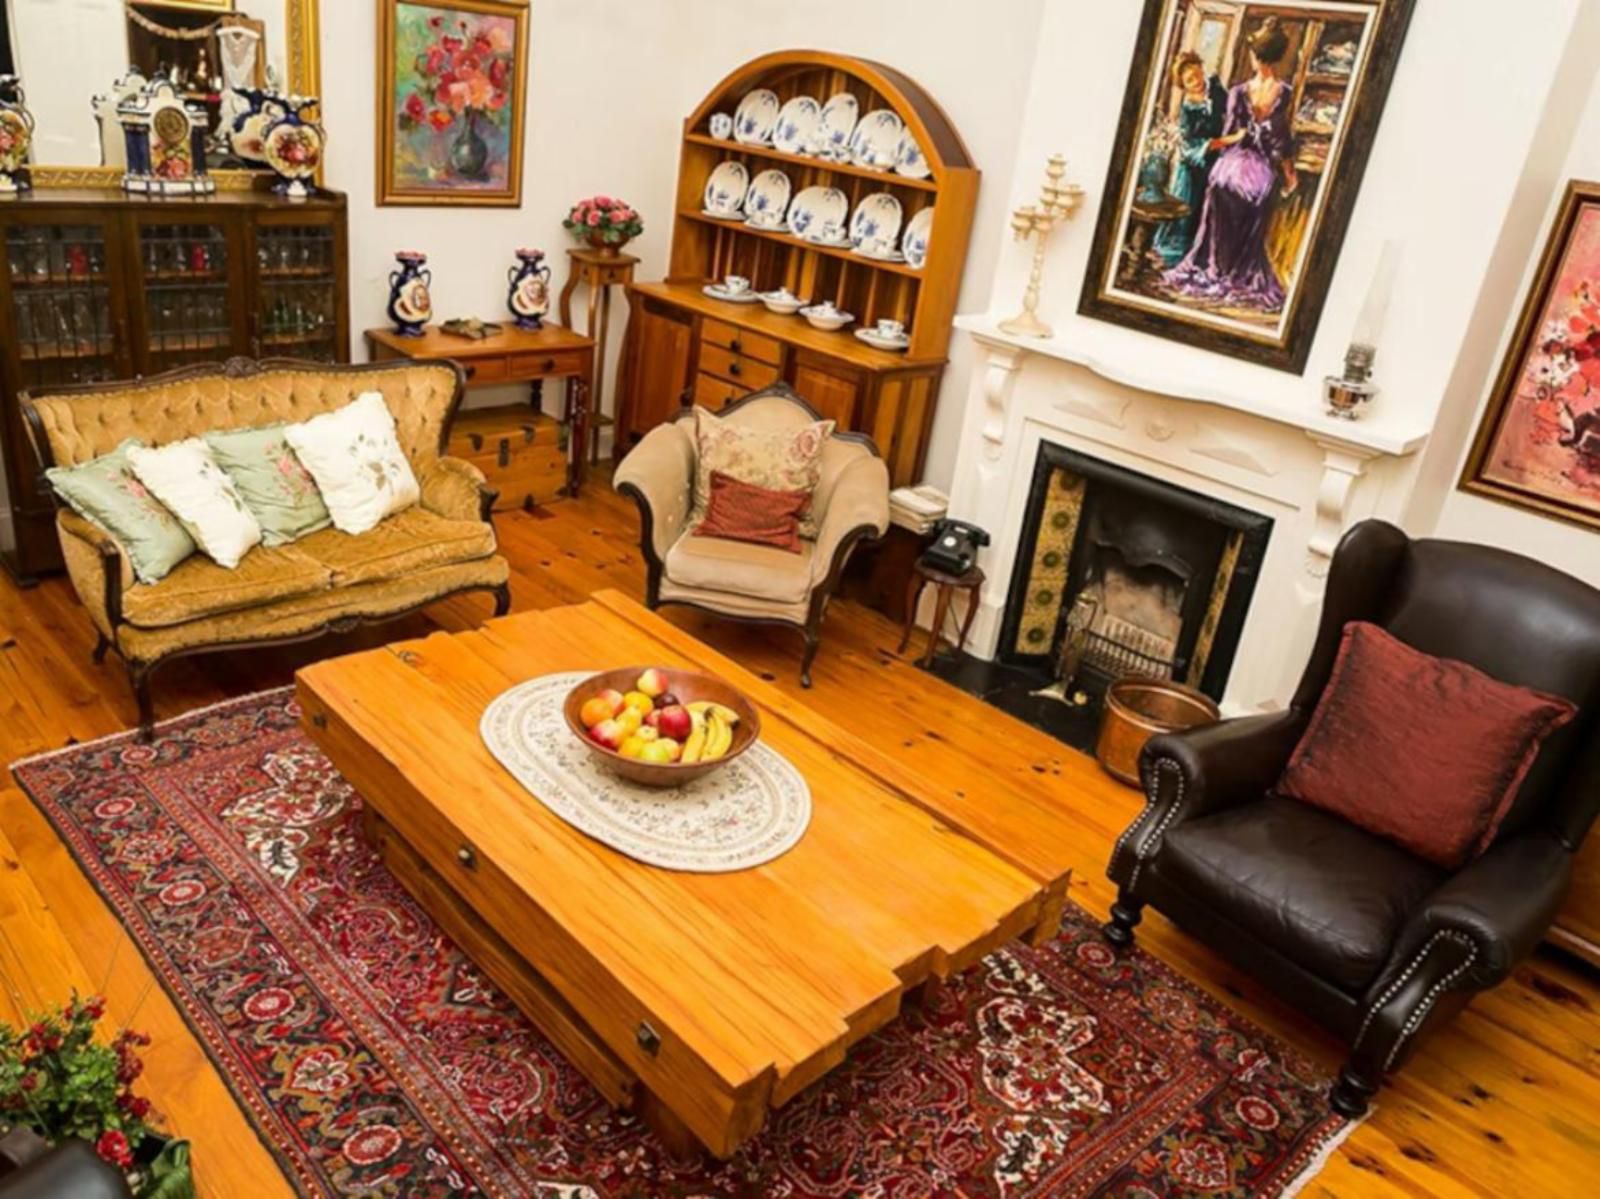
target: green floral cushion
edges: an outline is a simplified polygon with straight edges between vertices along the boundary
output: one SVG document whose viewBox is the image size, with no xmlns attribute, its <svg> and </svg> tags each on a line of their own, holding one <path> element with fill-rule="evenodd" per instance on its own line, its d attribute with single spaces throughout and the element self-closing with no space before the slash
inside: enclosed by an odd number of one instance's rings
<svg viewBox="0 0 1600 1199">
<path fill-rule="evenodd" d="M 142 442 L 130 438 L 108 454 L 74 467 L 48 469 L 46 476 L 60 498 L 86 519 L 114 537 L 128 555 L 137 578 L 144 583 L 155 583 L 167 575 L 174 567 L 196 552 L 197 546 L 176 516 L 154 498 L 135 474 L 128 456 L 130 449 L 142 448 Z"/>
<path fill-rule="evenodd" d="M 317 486 L 284 437 L 284 424 L 206 435 L 204 439 L 216 463 L 224 470 L 262 529 L 264 545 L 282 546 L 330 525 L 330 515 Z"/>
</svg>

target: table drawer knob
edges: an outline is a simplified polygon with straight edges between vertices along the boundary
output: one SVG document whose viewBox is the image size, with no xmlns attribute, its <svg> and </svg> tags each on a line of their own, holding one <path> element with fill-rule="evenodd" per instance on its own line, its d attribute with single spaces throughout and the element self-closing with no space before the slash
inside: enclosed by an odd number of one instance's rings
<svg viewBox="0 0 1600 1199">
<path fill-rule="evenodd" d="M 739 353 L 742 347 L 740 339 L 736 337 L 729 341 L 729 349 L 734 353 Z"/>
<path fill-rule="evenodd" d="M 461 865 L 468 869 L 475 869 L 477 862 L 475 852 L 470 845 L 462 845 L 457 852 L 457 858 Z"/>
<path fill-rule="evenodd" d="M 477 371 L 476 366 L 470 365 L 464 366 L 464 373 L 466 378 L 470 379 L 474 377 Z"/>
<path fill-rule="evenodd" d="M 541 369 L 546 372 L 554 371 L 556 365 L 556 360 L 552 357 L 544 359 Z"/>
<path fill-rule="evenodd" d="M 740 377 L 742 373 L 741 365 L 736 361 L 729 364 L 729 373 L 736 378 Z"/>
<path fill-rule="evenodd" d="M 636 1039 L 639 1046 L 650 1056 L 654 1057 L 659 1053 L 661 1042 L 659 1034 L 646 1022 L 641 1022 L 636 1031 Z"/>
<path fill-rule="evenodd" d="M 313 727 L 324 731 L 327 727 L 327 719 L 325 715 L 321 713 L 316 713 L 311 716 L 310 721 Z"/>
</svg>

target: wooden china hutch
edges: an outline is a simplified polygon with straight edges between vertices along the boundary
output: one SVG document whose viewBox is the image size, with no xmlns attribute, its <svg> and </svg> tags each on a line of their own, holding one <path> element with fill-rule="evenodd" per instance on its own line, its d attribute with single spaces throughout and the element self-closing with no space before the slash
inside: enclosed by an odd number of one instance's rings
<svg viewBox="0 0 1600 1199">
<path fill-rule="evenodd" d="M 231 190 L 196 199 L 131 198 L 116 190 L 41 188 L 0 203 L 0 235 L 6 261 L 0 284 L 0 440 L 16 545 L 3 560 L 15 580 L 26 585 L 61 567 L 51 502 L 38 474 L 19 406 L 19 394 L 58 385 L 131 378 L 237 355 L 344 362 L 349 360 L 346 205 L 343 194 L 321 191 L 306 201 L 287 201 L 265 190 Z"/>
<path fill-rule="evenodd" d="M 629 285 L 630 318 L 619 389 L 618 444 L 622 450 L 684 406 L 697 403 L 713 410 L 772 381 L 785 380 L 821 414 L 875 438 L 897 485 L 915 481 L 922 470 L 971 228 L 979 177 L 958 134 L 933 100 L 916 84 L 890 68 L 840 54 L 788 50 L 761 57 L 732 72 L 685 120 L 667 279 Z M 843 190 L 853 213 L 862 198 L 884 190 L 899 200 L 906 223 L 923 207 L 935 207 L 927 258 L 921 268 L 802 241 L 783 230 L 759 229 L 702 214 L 702 194 L 711 171 L 728 158 L 743 163 L 751 177 L 772 166 L 789 174 L 793 196 L 815 184 Z M 800 94 L 824 102 L 841 90 L 855 94 L 860 116 L 884 107 L 894 111 L 922 148 L 932 172 L 924 179 L 712 137 L 711 115 L 735 112 L 742 98 L 755 88 L 770 88 L 783 103 Z M 798 315 L 777 315 L 760 304 L 725 303 L 702 294 L 702 286 L 731 274 L 744 275 L 760 291 L 784 286 L 815 303 L 827 299 L 857 318 L 848 329 L 830 332 L 814 328 Z M 911 343 L 903 353 L 872 348 L 851 334 L 885 316 L 905 323 Z"/>
</svg>

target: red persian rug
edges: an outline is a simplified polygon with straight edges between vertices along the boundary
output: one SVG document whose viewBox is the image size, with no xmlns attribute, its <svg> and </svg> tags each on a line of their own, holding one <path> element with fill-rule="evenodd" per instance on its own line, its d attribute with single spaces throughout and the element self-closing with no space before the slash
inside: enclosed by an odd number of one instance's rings
<svg viewBox="0 0 1600 1199">
<path fill-rule="evenodd" d="M 766 1131 L 728 1163 L 674 1161 L 638 1121 L 614 1111 L 438 930 L 361 841 L 356 816 L 362 800 L 302 734 L 287 690 L 243 699 L 166 724 L 152 745 L 121 736 L 20 763 L 14 771 L 126 926 L 291 1179 L 310 1195 L 617 1197 L 819 1197 L 1050 1196 L 1285 1195 L 1312 1173 L 1349 1127 L 1325 1105 L 1326 1078 L 1304 1060 L 1144 953 L 1113 957 L 1085 913 L 1069 912 L 1057 940 L 1040 951 L 1016 945 L 991 957 L 858 1047 L 846 1064 L 777 1113 Z M 198 1173 L 228 1169 L 194 1145 Z"/>
</svg>

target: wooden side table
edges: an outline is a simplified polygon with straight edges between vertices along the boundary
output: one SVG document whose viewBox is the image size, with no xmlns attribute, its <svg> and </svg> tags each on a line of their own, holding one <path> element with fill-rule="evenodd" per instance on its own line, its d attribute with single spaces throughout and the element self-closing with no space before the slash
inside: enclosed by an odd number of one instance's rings
<svg viewBox="0 0 1600 1199">
<path fill-rule="evenodd" d="M 466 373 L 468 389 L 524 383 L 530 384 L 530 406 L 539 410 L 546 379 L 564 380 L 565 388 L 562 417 L 568 436 L 567 495 L 578 496 L 586 472 L 591 386 L 595 365 L 595 344 L 590 337 L 547 323 L 539 330 L 523 330 L 507 323 L 498 334 L 476 340 L 446 334 L 434 326 L 428 326 L 421 337 L 404 337 L 387 328 L 366 330 L 368 352 L 373 361 L 446 358 L 457 361 Z"/>
<path fill-rule="evenodd" d="M 590 441 L 590 462 L 598 463 L 600 430 L 615 421 L 603 412 L 603 390 L 606 342 L 610 316 L 611 286 L 616 283 L 623 287 L 625 300 L 638 257 L 620 253 L 606 254 L 589 247 L 570 247 L 569 252 L 569 274 L 558 299 L 562 325 L 572 329 L 571 296 L 581 281 L 589 288 L 585 334 L 595 340 L 596 345 L 592 387 L 593 407 Z M 617 395 L 623 394 L 619 385 Z"/>
<path fill-rule="evenodd" d="M 975 617 L 985 575 L 980 567 L 974 566 L 963 574 L 956 575 L 924 565 L 919 561 L 913 565 L 907 589 L 905 625 L 898 652 L 904 653 L 913 634 L 918 601 L 923 590 L 930 583 L 936 586 L 935 609 L 926 650 L 917 664 L 925 668 L 930 666 L 938 650 L 944 624 L 953 598 L 959 592 L 967 592 L 967 606 L 955 648 L 958 653 L 963 649 Z"/>
</svg>

